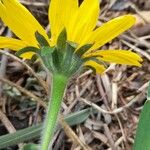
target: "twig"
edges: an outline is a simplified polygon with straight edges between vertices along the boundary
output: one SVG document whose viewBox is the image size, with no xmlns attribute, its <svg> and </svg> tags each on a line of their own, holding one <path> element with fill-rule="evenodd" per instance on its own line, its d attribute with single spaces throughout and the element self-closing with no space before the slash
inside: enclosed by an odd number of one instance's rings
<svg viewBox="0 0 150 150">
<path fill-rule="evenodd" d="M 17 131 L 16 130 L 7 117 L 0 109 L 0 119 L 5 126 L 6 128 L 9 132 L 9 133 L 13 133 Z"/>
<path fill-rule="evenodd" d="M 147 88 L 148 88 L 150 82 L 149 81 L 147 82 L 138 89 L 137 92 L 141 92 L 145 90 Z"/>
<path fill-rule="evenodd" d="M 93 72 L 90 68 L 89 70 L 82 74 L 76 79 L 79 80 L 79 79 L 89 75 Z"/>
<path fill-rule="evenodd" d="M 116 145 L 115 147 L 115 142 L 114 142 L 112 137 L 111 134 L 111 133 L 107 125 L 105 123 L 104 126 L 105 133 L 108 139 L 110 145 L 112 149 L 113 150 L 117 150 Z"/>
<path fill-rule="evenodd" d="M 64 130 L 66 134 L 71 140 L 75 142 L 81 146 L 83 150 L 92 150 L 89 146 L 83 143 L 73 131 L 66 122 L 65 122 L 63 117 L 61 115 L 59 118 L 59 121 Z"/>
<path fill-rule="evenodd" d="M 3 102 L 2 106 L 2 110 L 0 110 L 0 119 L 3 124 L 10 134 L 11 133 L 15 133 L 16 131 L 16 130 L 13 125 L 7 117 L 3 112 L 3 111 L 6 112 L 5 107 L 5 102 L 3 99 L 2 104 Z M 6 55 L 2 55 L 0 69 L 0 78 L 1 78 L 5 77 L 7 64 L 8 60 L 7 56 Z M 0 81 L 0 97 L 2 97 L 2 84 Z M 8 30 L 7 35 L 9 37 L 11 37 L 12 34 L 10 30 Z M 21 142 L 20 144 L 18 144 L 19 149 L 22 149 L 23 145 Z M 8 53 L 8 49 L 5 49 L 4 51 L 6 50 Z"/>
<path fill-rule="evenodd" d="M 1 81 L 11 86 L 16 88 L 21 92 L 26 95 L 32 98 L 32 100 L 36 101 L 41 105 L 46 108 L 47 107 L 46 103 L 35 95 L 30 92 L 29 91 L 14 83 L 6 79 L 2 78 L 0 78 L 0 82 Z"/>
<path fill-rule="evenodd" d="M 104 90 L 104 88 L 103 88 L 101 79 L 99 75 L 96 75 L 96 81 L 98 89 L 99 92 L 102 97 L 104 103 L 107 108 L 108 109 L 109 109 L 108 104 L 108 99 L 106 97 L 106 92 Z"/>
<path fill-rule="evenodd" d="M 17 61 L 23 65 L 34 77 L 38 80 L 39 84 L 43 87 L 47 94 L 48 92 L 48 87 L 46 83 L 35 73 L 31 67 L 27 65 L 24 61 L 13 55 L 5 51 L 1 50 L 0 49 L 0 54 L 3 54 L 10 57 L 11 58 Z"/>
<path fill-rule="evenodd" d="M 135 51 L 146 57 L 149 61 L 150 59 L 150 55 L 141 49 L 135 46 L 124 40 L 121 40 L 123 43 Z"/>
<path fill-rule="evenodd" d="M 150 44 L 145 40 L 141 38 L 143 37 L 139 38 L 135 36 L 134 37 L 134 38 L 128 36 L 124 34 L 120 36 L 122 40 L 129 41 L 134 43 L 138 45 L 147 46 L 145 47 L 150 48 Z"/>
<path fill-rule="evenodd" d="M 130 102 L 123 106 L 118 108 L 111 111 L 108 111 L 103 109 L 97 105 L 83 98 L 79 98 L 80 101 L 82 101 L 88 105 L 91 106 L 97 110 L 103 113 L 110 114 L 116 114 L 121 112 L 125 109 L 130 107 L 132 105 L 137 101 L 138 101 L 141 96 L 143 96 L 143 93 L 141 93 L 139 94 L 133 98 Z"/>
<path fill-rule="evenodd" d="M 112 104 L 111 109 L 113 109 L 117 108 L 118 94 L 118 90 L 119 92 L 118 87 L 118 83 L 120 80 L 122 76 L 122 72 L 120 69 L 118 73 L 117 71 L 117 74 L 115 78 L 113 79 L 112 84 Z"/>
<path fill-rule="evenodd" d="M 122 137 L 121 137 L 115 142 L 115 146 L 119 146 L 124 139 L 123 135 Z M 113 150 L 110 148 L 108 149 L 106 150 Z"/>
<path fill-rule="evenodd" d="M 7 62 L 8 58 L 7 60 L 7 56 L 3 55 L 2 55 L 0 69 L 0 77 L 4 77 L 5 75 Z M 2 95 L 2 83 L 0 83 L 0 98 Z"/>
<path fill-rule="evenodd" d="M 115 114 L 116 117 L 120 128 L 122 133 L 123 140 L 126 142 L 126 138 L 124 130 L 120 119 L 118 114 Z"/>
<path fill-rule="evenodd" d="M 28 5 L 32 6 L 41 7 L 48 6 L 48 4 L 40 2 L 33 2 L 22 0 L 19 1 L 24 5 Z"/>
</svg>

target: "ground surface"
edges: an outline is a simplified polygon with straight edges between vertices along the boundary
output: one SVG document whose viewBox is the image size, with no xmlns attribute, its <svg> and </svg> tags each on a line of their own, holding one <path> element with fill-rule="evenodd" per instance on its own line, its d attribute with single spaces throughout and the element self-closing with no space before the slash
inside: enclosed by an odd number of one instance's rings
<svg viewBox="0 0 150 150">
<path fill-rule="evenodd" d="M 150 69 L 149 65 L 150 57 L 150 42 L 149 44 L 150 36 L 150 0 L 136 0 L 132 1 L 126 0 L 112 0 L 111 3 L 107 0 L 102 0 L 100 20 L 98 24 L 100 24 L 117 16 L 128 13 L 134 14 L 137 18 L 137 23 L 132 29 L 106 45 L 102 48 L 111 48 L 116 49 L 120 48 L 125 49 L 131 49 L 141 55 L 144 60 L 142 68 L 123 66 L 112 64 L 107 73 L 101 76 L 91 74 L 93 73 L 89 70 L 74 78 L 69 84 L 64 101 L 62 106 L 63 114 L 67 115 L 67 114 L 81 110 L 85 108 L 91 107 L 96 109 L 95 113 L 92 113 L 85 122 L 72 128 L 78 137 L 79 143 L 82 141 L 86 144 L 87 149 L 98 150 L 131 150 L 134 141 L 135 133 L 139 117 L 143 104 L 146 99 L 146 89 L 148 85 L 148 81 L 150 80 Z M 44 108 L 31 100 L 31 93 L 44 100 L 46 100 L 47 96 L 42 87 L 37 80 L 34 75 L 31 75 L 30 70 L 16 60 L 1 54 L 0 73 L 0 79 L 7 79 L 0 83 L 0 135 L 3 135 L 9 132 L 15 132 L 15 131 L 32 125 L 42 121 L 45 113 Z M 47 14 L 48 4 L 47 0 L 42 1 L 38 0 L 22 0 L 21 2 L 29 9 L 46 29 L 48 29 L 48 25 Z M 81 149 L 80 145 L 76 145 L 76 141 L 70 141 L 71 135 L 70 130 L 67 130 L 68 134 L 67 135 L 62 131 L 58 131 L 55 136 L 54 143 L 54 150 L 77 150 Z M 33 63 L 28 61 L 24 61 L 37 73 L 37 75 L 47 82 L 50 82 L 50 78 L 47 78 L 46 73 L 41 67 L 39 63 Z M 10 35 L 9 30 L 1 24 L 0 33 L 2 35 Z M 29 94 L 25 94 L 15 87 L 15 85 L 18 85 L 29 91 Z M 7 148 L 5 150 L 13 150 L 17 149 L 17 145 L 13 147 Z M 8 81 L 11 81 L 16 84 L 12 86 Z M 38 143 L 38 139 L 34 141 Z"/>
</svg>

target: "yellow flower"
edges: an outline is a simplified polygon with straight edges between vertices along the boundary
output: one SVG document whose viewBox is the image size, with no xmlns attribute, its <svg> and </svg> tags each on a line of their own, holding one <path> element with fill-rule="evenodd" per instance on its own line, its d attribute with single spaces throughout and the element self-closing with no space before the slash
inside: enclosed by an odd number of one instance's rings
<svg viewBox="0 0 150 150">
<path fill-rule="evenodd" d="M 106 23 L 105 23 L 100 27 L 96 28 L 96 26 L 99 14 L 99 0 L 84 0 L 79 7 L 78 0 L 52 0 L 50 5 L 48 14 L 50 23 L 51 35 L 50 40 L 43 28 L 28 10 L 17 0 L 0 0 L 0 16 L 2 20 L 14 33 L 19 39 L 16 39 L 5 37 L 0 36 L 0 48 L 9 48 L 16 51 L 20 49 L 25 47 L 30 46 L 38 47 L 38 43 L 35 36 L 35 32 L 37 32 L 44 36 L 50 46 L 56 45 L 57 39 L 62 30 L 65 28 L 67 32 L 67 40 L 78 44 L 78 48 L 84 45 L 89 44 L 94 44 L 81 58 L 92 57 L 96 57 L 98 60 L 106 62 L 131 65 L 140 66 L 142 65 L 140 63 L 142 60 L 140 56 L 130 51 L 120 50 L 98 50 L 101 46 L 105 44 L 132 26 L 135 22 L 135 18 L 131 15 L 126 15 L 113 19 Z M 97 73 L 101 73 L 106 69 L 103 65 L 98 63 L 98 62 L 93 60 L 89 60 L 83 65 L 91 67 L 95 69 Z M 27 53 L 23 54 L 25 58 L 30 58 L 34 53 Z"/>
</svg>

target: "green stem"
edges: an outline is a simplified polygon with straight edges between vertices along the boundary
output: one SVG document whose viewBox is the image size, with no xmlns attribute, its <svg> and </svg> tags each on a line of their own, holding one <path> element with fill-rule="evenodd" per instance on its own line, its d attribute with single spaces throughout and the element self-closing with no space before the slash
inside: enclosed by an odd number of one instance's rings
<svg viewBox="0 0 150 150">
<path fill-rule="evenodd" d="M 53 74 L 53 79 L 51 95 L 51 99 L 48 106 L 47 114 L 45 120 L 45 124 L 44 124 L 42 140 L 41 146 L 41 150 L 48 150 L 49 145 L 51 141 L 55 130 L 56 124 L 57 119 L 63 97 L 64 93 L 68 80 L 69 79 L 65 76 L 59 74 L 55 74 L 54 76 Z"/>
</svg>

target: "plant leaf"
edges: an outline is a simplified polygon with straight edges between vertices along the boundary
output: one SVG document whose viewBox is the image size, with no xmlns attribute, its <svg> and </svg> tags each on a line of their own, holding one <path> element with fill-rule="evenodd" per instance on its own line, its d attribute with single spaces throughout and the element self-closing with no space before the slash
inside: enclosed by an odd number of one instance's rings
<svg viewBox="0 0 150 150">
<path fill-rule="evenodd" d="M 149 84 L 147 94 L 147 100 L 150 100 L 150 81 Z"/>
<path fill-rule="evenodd" d="M 0 149 L 5 148 L 9 146 L 11 146 L 22 142 L 31 140 L 32 139 L 40 137 L 42 130 L 43 125 L 41 122 L 40 124 L 20 130 L 14 133 L 1 136 L 0 137 Z M 65 116 L 65 121 L 71 126 L 79 124 L 85 121 L 91 113 L 92 111 L 91 107 L 86 109 L 82 110 L 78 112 L 76 112 L 67 116 L 66 118 Z M 57 130 L 60 129 L 60 124 L 58 127 L 57 125 Z"/>
<path fill-rule="evenodd" d="M 136 132 L 136 136 L 134 144 L 133 150 L 150 150 L 150 100 L 147 100 L 144 105 L 142 112 L 140 116 L 140 121 L 139 119 L 138 127 Z"/>
<path fill-rule="evenodd" d="M 38 145 L 31 143 L 27 144 L 23 147 L 23 150 L 38 150 Z"/>
<path fill-rule="evenodd" d="M 92 112 L 93 111 L 92 108 L 89 108 L 82 110 L 71 114 L 66 117 L 65 116 L 65 121 L 71 126 L 73 126 L 81 123 L 85 121 L 89 116 Z"/>
</svg>

